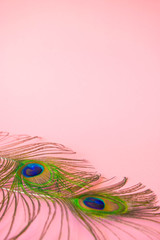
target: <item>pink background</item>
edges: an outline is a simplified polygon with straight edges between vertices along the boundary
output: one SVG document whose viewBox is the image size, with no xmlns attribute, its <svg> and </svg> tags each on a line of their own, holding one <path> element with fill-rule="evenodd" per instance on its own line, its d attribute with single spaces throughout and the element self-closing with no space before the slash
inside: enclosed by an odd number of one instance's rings
<svg viewBox="0 0 160 240">
<path fill-rule="evenodd" d="M 0 108 L 1 112 L 0 125 L 2 131 L 8 131 L 14 134 L 25 134 L 42 136 L 47 140 L 61 143 L 78 152 L 78 157 L 88 159 L 98 171 L 107 177 L 118 176 L 118 177 L 129 176 L 131 184 L 141 181 L 156 192 L 160 196 L 159 190 L 160 186 L 159 180 L 160 162 L 160 33 L 160 1 L 156 0 L 114 1 L 108 1 L 96 0 L 92 1 L 50 0 L 17 0 L 13 1 L 5 0 L 0 0 Z"/>
</svg>

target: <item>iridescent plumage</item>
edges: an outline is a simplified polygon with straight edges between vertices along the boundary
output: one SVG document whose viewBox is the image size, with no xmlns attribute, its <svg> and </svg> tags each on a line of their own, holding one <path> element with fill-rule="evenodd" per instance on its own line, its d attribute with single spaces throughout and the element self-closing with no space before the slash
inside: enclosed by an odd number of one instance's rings
<svg viewBox="0 0 160 240">
<path fill-rule="evenodd" d="M 0 155 L 1 159 L 0 172 L 0 189 L 1 193 L 0 206 L 0 224 L 1 240 L 18 239 L 22 240 L 29 239 L 58 239 L 76 240 L 72 228 L 73 222 L 77 222 L 78 229 L 82 228 L 86 235 L 88 240 L 93 239 L 99 240 L 106 239 L 116 240 L 127 239 L 140 239 L 144 240 L 151 239 L 160 239 L 160 234 L 159 230 L 160 224 L 160 217 L 159 208 L 156 202 L 156 196 L 151 190 L 147 189 L 140 183 L 134 186 L 128 188 L 124 188 L 127 182 L 127 177 L 117 183 L 112 183 L 113 179 L 105 179 L 98 174 L 88 165 L 87 161 L 64 157 L 59 155 L 73 154 L 74 152 L 60 144 L 44 142 L 38 137 L 20 136 L 11 136 L 7 133 L 0 133 Z M 34 236 L 30 234 L 34 232 Z"/>
</svg>

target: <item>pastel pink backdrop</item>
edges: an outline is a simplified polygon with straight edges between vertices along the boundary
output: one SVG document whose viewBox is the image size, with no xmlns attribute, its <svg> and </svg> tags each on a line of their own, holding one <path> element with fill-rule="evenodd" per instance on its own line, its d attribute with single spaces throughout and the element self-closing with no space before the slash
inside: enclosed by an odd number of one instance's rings
<svg viewBox="0 0 160 240">
<path fill-rule="evenodd" d="M 160 196 L 159 190 L 160 152 L 160 63 L 160 30 L 159 26 L 160 18 L 160 2 L 155 0 L 151 1 L 107 1 L 80 1 L 18 0 L 13 1 L 0 0 L 0 107 L 1 111 L 0 126 L 2 131 L 8 131 L 14 134 L 21 134 L 38 135 L 52 141 L 62 143 L 78 152 L 78 157 L 88 159 L 98 171 L 107 177 L 117 176 L 119 177 L 128 176 L 131 184 L 140 181 L 152 189 Z"/>
</svg>

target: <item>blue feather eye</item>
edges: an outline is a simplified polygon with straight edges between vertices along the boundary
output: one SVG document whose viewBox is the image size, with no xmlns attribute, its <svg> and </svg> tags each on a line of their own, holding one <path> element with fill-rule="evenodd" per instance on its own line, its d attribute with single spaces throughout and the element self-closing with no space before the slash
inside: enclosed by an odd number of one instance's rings
<svg viewBox="0 0 160 240">
<path fill-rule="evenodd" d="M 58 159 L 54 159 L 54 161 L 30 160 L 22 160 L 18 163 L 17 161 L 17 169 L 15 169 L 15 180 L 18 184 L 19 188 L 20 188 L 24 191 L 28 190 L 28 192 L 41 195 L 45 194 L 45 196 L 51 199 L 61 197 L 67 197 L 74 195 L 78 191 L 87 188 L 89 183 L 90 183 L 98 178 L 98 175 L 92 174 L 81 173 L 70 171 L 65 165 L 59 166 L 61 165 L 57 163 Z"/>
<path fill-rule="evenodd" d="M 42 165 L 35 163 L 31 163 L 26 166 L 25 167 L 22 171 L 22 174 L 26 177 L 32 177 L 36 176 L 40 174 L 44 171 L 44 167 Z"/>
<path fill-rule="evenodd" d="M 104 201 L 98 198 L 92 197 L 88 197 L 84 199 L 83 202 L 86 206 L 90 208 L 99 210 L 103 210 L 105 206 Z"/>
<path fill-rule="evenodd" d="M 94 190 L 90 192 L 88 190 L 88 193 L 83 195 L 83 194 L 76 197 L 71 200 L 74 207 L 80 211 L 85 212 L 87 215 L 92 216 L 96 216 L 104 218 L 105 217 L 109 215 L 113 215 L 124 214 L 128 211 L 128 207 L 126 201 L 116 196 L 113 196 L 109 194 L 103 193 L 100 192 L 95 194 Z"/>
<path fill-rule="evenodd" d="M 84 227 L 95 240 L 121 240 L 125 239 L 130 240 L 158 240 L 160 235 L 160 213 L 155 194 L 151 190 L 147 189 L 143 190 L 144 186 L 140 183 L 132 187 L 124 188 L 127 182 L 127 177 L 121 181 L 113 184 L 110 183 L 111 179 L 106 179 L 96 172 L 92 172 L 90 167 L 85 160 L 80 160 L 71 158 L 61 157 L 57 154 L 75 153 L 61 144 L 46 142 L 42 142 L 40 138 L 36 137 L 22 136 L 11 136 L 6 133 L 0 133 L 0 234 L 1 232 L 0 240 L 8 240 L 15 239 L 22 240 L 26 239 L 43 240 L 50 239 L 61 240 L 65 239 L 70 240 L 77 240 L 72 233 L 70 225 L 70 218 L 73 217 L 77 219 L 80 226 Z M 34 238 L 28 237 L 27 233 L 30 228 L 35 230 Z M 145 226 L 144 221 L 154 224 L 157 224 L 156 227 Z M 47 236 L 49 230 L 52 237 L 56 229 L 55 237 L 51 238 Z M 24 220 L 19 222 L 19 217 Z"/>
</svg>

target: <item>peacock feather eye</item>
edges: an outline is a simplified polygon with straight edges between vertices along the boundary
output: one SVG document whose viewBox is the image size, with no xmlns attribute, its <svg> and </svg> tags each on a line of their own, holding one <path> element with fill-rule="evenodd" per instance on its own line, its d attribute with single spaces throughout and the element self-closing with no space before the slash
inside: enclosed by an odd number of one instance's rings
<svg viewBox="0 0 160 240">
<path fill-rule="evenodd" d="M 23 183 L 32 186 L 32 185 L 34 186 L 41 187 L 49 185 L 53 182 L 53 173 L 49 165 L 43 162 L 39 161 L 29 161 L 25 160 L 27 161 L 22 161 L 22 163 L 20 163 L 20 165 L 16 173 L 16 175 L 20 182 L 22 187 L 23 187 Z"/>
<path fill-rule="evenodd" d="M 31 163 L 29 164 L 28 164 L 23 168 L 22 173 L 24 176 L 29 178 L 30 177 L 34 177 L 40 174 L 44 171 L 44 167 L 40 164 L 35 163 Z"/>
<path fill-rule="evenodd" d="M 108 215 L 110 215 L 123 214 L 127 212 L 128 207 L 126 202 L 120 198 L 116 196 L 112 196 L 105 194 L 101 193 L 103 194 L 98 194 L 94 195 L 90 194 L 78 196 L 74 199 L 72 201 L 74 206 L 78 208 L 82 211 L 86 212 L 86 214 L 104 217 Z"/>
<path fill-rule="evenodd" d="M 95 209 L 98 210 L 103 210 L 105 206 L 105 205 L 104 201 L 99 198 L 93 197 L 88 197 L 83 200 L 84 205 L 85 205 L 89 208 Z"/>
</svg>

